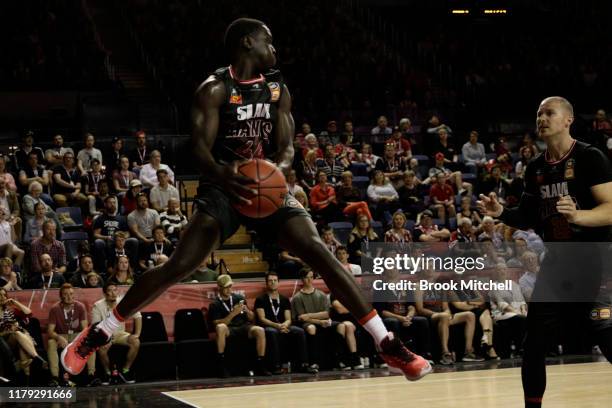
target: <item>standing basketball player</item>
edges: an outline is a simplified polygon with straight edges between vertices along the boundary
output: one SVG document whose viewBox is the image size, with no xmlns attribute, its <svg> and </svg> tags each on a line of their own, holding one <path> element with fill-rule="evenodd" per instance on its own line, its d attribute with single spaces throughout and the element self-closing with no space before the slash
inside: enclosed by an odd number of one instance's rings
<svg viewBox="0 0 612 408">
<path fill-rule="evenodd" d="M 389 367 L 404 374 L 409 380 L 416 380 L 431 372 L 431 367 L 427 361 L 405 348 L 399 339 L 393 338 L 374 309 L 366 302 L 354 280 L 322 242 L 309 215 L 293 197 L 288 196 L 282 207 L 269 217 L 261 219 L 247 219 L 232 208 L 231 202 L 251 203 L 245 197 L 255 193 L 245 185 L 253 181 L 237 174 L 238 162 L 255 158 L 270 158 L 284 171 L 289 170 L 292 165 L 294 124 L 291 112 L 291 96 L 279 72 L 271 69 L 276 63 L 275 49 L 272 44 L 272 33 L 262 21 L 242 18 L 231 23 L 225 34 L 225 45 L 232 65 L 218 70 L 200 86 L 195 95 L 193 143 L 199 169 L 205 180 L 201 183 L 196 201 L 197 209 L 176 249 L 168 261 L 146 273 L 132 286 L 108 318 L 82 332 L 62 353 L 62 363 L 68 372 L 75 374 L 81 371 L 88 358 L 95 350 L 109 341 L 110 335 L 120 323 L 150 303 L 170 286 L 189 275 L 218 247 L 244 223 L 255 229 L 265 240 L 274 239 L 283 243 L 284 248 L 303 259 L 323 276 L 328 286 L 373 337 Z"/>
<path fill-rule="evenodd" d="M 572 244 L 549 244 L 529 306 L 522 370 L 522 378 L 526 408 L 540 407 L 546 384 L 545 357 L 553 335 L 562 324 L 587 325 L 607 360 L 612 361 L 612 325 L 609 302 L 597 300 L 604 270 L 600 248 L 595 242 L 609 242 L 612 220 L 612 165 L 602 152 L 593 146 L 574 140 L 569 133 L 574 118 L 572 106 L 565 98 L 550 97 L 543 100 L 539 106 L 536 123 L 539 136 L 546 142 L 547 150 L 528 164 L 525 176 L 525 190 L 518 207 L 513 209 L 503 209 L 493 193 L 488 197 L 481 195 L 478 204 L 483 213 L 500 219 L 508 225 L 522 229 L 533 228 L 542 236 L 545 242 L 571 242 Z"/>
</svg>

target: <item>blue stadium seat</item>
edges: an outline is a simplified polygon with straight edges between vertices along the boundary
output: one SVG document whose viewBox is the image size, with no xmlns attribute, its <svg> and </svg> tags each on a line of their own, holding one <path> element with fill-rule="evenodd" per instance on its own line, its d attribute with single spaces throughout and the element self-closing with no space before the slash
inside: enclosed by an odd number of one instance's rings
<svg viewBox="0 0 612 408">
<path fill-rule="evenodd" d="M 353 175 L 354 176 L 366 176 L 367 178 L 368 172 L 367 173 L 368 165 L 364 163 L 361 163 L 355 162 L 350 165 L 349 169 Z"/>
<path fill-rule="evenodd" d="M 496 153 L 487 153 L 485 154 L 486 158 L 487 161 L 496 159 L 497 156 Z"/>
<path fill-rule="evenodd" d="M 367 189 L 370 183 L 370 179 L 368 177 L 362 176 L 355 176 L 353 179 L 353 183 L 355 187 L 359 190 L 362 198 L 365 198 Z"/>
<path fill-rule="evenodd" d="M 72 231 L 68 232 L 64 231 L 61 237 L 61 241 L 63 242 L 65 248 L 66 254 L 66 262 L 69 263 L 78 257 L 78 248 L 80 243 L 88 240 L 88 234 L 83 231 Z"/>
<path fill-rule="evenodd" d="M 75 222 L 72 226 L 72 224 L 62 225 L 63 229 L 67 231 L 71 231 L 78 230 L 82 229 L 83 225 L 83 220 L 81 210 L 79 207 L 60 207 L 56 209 L 56 213 L 59 215 L 64 213 L 69 215 L 70 219 Z"/>
<path fill-rule="evenodd" d="M 328 224 L 334 231 L 334 233 L 339 242 L 345 245 L 348 243 L 348 239 L 353 228 L 353 225 L 349 222 L 332 222 Z"/>
<path fill-rule="evenodd" d="M 456 230 L 457 228 L 457 218 L 455 217 L 451 217 L 453 218 L 449 218 L 449 227 L 451 231 Z"/>
<path fill-rule="evenodd" d="M 385 231 L 384 230 L 382 222 L 373 220 L 371 223 L 371 226 L 374 230 L 380 239 L 382 240 L 384 236 Z"/>
</svg>

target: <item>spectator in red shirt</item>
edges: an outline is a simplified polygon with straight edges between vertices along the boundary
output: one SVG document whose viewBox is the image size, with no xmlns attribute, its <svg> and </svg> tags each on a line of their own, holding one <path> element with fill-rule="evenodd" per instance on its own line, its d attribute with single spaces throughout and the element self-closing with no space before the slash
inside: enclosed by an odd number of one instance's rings
<svg viewBox="0 0 612 408">
<path fill-rule="evenodd" d="M 395 146 L 395 151 L 396 157 L 405 160 L 403 161 L 409 160 L 412 156 L 412 150 L 410 141 L 404 138 L 402 131 L 397 125 L 393 129 L 392 137 L 384 143 L 388 145 L 391 144 Z"/>
<path fill-rule="evenodd" d="M 332 221 L 337 212 L 337 204 L 335 190 L 333 186 L 327 182 L 327 175 L 324 170 L 319 170 L 317 173 L 318 184 L 314 186 L 310 192 L 310 206 L 312 209 L 313 215 L 317 215 L 326 222 Z"/>
<path fill-rule="evenodd" d="M 453 189 L 450 185 L 446 183 L 447 175 L 441 172 L 437 176 L 437 182 L 430 188 L 430 194 L 431 202 L 433 203 L 432 208 L 436 210 L 439 218 L 441 218 L 444 223 L 446 223 L 447 217 L 451 218 L 456 216 L 454 201 L 455 194 Z"/>
</svg>

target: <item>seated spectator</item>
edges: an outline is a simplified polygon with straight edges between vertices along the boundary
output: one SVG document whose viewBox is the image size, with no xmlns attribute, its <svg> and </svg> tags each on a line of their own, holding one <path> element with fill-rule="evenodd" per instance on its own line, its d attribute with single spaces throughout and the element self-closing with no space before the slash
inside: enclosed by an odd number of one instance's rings
<svg viewBox="0 0 612 408">
<path fill-rule="evenodd" d="M 104 202 L 105 208 L 103 213 L 94 219 L 93 227 L 94 248 L 93 253 L 96 266 L 96 270 L 102 273 L 106 271 L 108 266 L 105 262 L 108 257 L 109 252 L 111 252 L 115 246 L 114 239 L 115 234 L 120 231 L 127 234 L 125 245 L 129 248 L 132 253 L 137 251 L 138 241 L 136 238 L 129 238 L 129 230 L 126 217 L 117 213 L 117 198 L 114 196 L 107 196 Z"/>
<path fill-rule="evenodd" d="M 300 278 L 299 271 L 306 265 L 304 261 L 300 258 L 292 254 L 286 250 L 282 249 L 279 253 L 278 258 L 278 264 L 277 268 L 279 275 L 282 279 L 296 279 Z"/>
<path fill-rule="evenodd" d="M 35 205 L 35 217 L 28 220 L 26 224 L 26 228 L 23 240 L 25 243 L 30 244 L 34 241 L 42 237 L 43 233 L 43 223 L 50 218 L 45 215 L 46 211 L 46 207 L 44 203 L 40 202 Z"/>
<path fill-rule="evenodd" d="M 511 186 L 510 182 L 509 182 L 502 177 L 502 172 L 500 166 L 494 165 L 491 170 L 489 177 L 482 183 L 481 190 L 481 194 L 489 195 L 492 191 L 496 194 L 498 201 L 504 205 L 506 204 L 506 199 L 510 190 Z"/>
<path fill-rule="evenodd" d="M 294 138 L 294 141 L 297 142 L 301 149 L 305 147 L 305 136 L 312 132 L 311 131 L 311 125 L 305 122 L 301 126 L 301 130 L 299 134 L 298 132 Z M 296 152 L 297 154 L 297 149 Z"/>
<path fill-rule="evenodd" d="M 288 193 L 294 196 L 297 191 L 304 191 L 303 187 L 299 185 L 299 184 L 297 180 L 297 175 L 295 170 L 291 169 L 288 173 L 286 179 L 287 181 Z"/>
<path fill-rule="evenodd" d="M 365 244 L 366 250 L 369 250 L 369 243 L 380 242 L 380 238 L 371 226 L 370 219 L 364 214 L 357 216 L 355 225 L 349 237 L 347 246 L 349 254 L 349 261 L 354 264 L 362 265 L 362 257 L 371 257 L 371 253 L 362 253 L 362 244 Z"/>
<path fill-rule="evenodd" d="M 329 185 L 327 175 L 324 170 L 319 170 L 317 173 L 318 184 L 313 187 L 310 192 L 310 205 L 313 214 L 321 218 L 324 222 L 328 223 L 334 220 L 338 212 L 337 202 L 334 188 L 330 183 Z"/>
<path fill-rule="evenodd" d="M 112 333 L 111 341 L 100 348 L 97 352 L 103 367 L 104 371 L 101 382 L 104 385 L 123 383 L 131 384 L 135 382 L 130 369 L 138 354 L 140 343 L 139 337 L 142 329 L 142 317 L 139 311 L 132 316 L 134 320 L 134 333 L 130 334 L 125 329 L 125 324 L 123 321 L 116 330 Z M 108 281 L 102 288 L 105 297 L 94 303 L 92 310 L 92 324 L 100 322 L 108 317 L 121 299 L 117 294 L 117 286 Z M 122 369 L 111 371 L 111 362 L 108 354 L 109 348 L 114 345 L 119 345 L 128 348 L 126 359 Z"/>
<path fill-rule="evenodd" d="M 87 198 L 81 191 L 81 174 L 79 170 L 74 164 L 74 155 L 69 152 L 65 152 L 63 160 L 63 165 L 56 166 L 53 170 L 53 200 L 58 207 L 75 206 L 79 206 L 86 202 Z"/>
<path fill-rule="evenodd" d="M 420 215 L 420 219 L 417 220 L 417 225 L 414 229 L 414 234 L 413 238 L 415 242 L 437 242 L 449 240 L 451 234 L 449 230 L 445 228 L 439 228 L 438 225 L 433 224 L 433 213 L 429 210 L 425 210 Z"/>
<path fill-rule="evenodd" d="M 403 342 L 414 341 L 414 350 L 428 360 L 432 360 L 429 321 L 425 316 L 416 316 L 416 310 L 412 293 L 406 291 L 386 290 L 375 294 L 375 301 L 374 306 L 383 320 L 386 328 L 393 333 L 395 337 L 400 338 Z M 383 281 L 387 283 L 395 283 L 401 281 L 401 276 L 399 272 L 396 268 L 390 268 L 383 271 Z"/>
<path fill-rule="evenodd" d="M 135 173 L 129 170 L 129 166 L 130 164 L 129 159 L 125 156 L 120 157 L 119 166 L 120 166 L 113 174 L 113 184 L 114 190 L 118 197 L 122 198 L 126 194 L 130 188 L 132 181 L 138 178 Z"/>
<path fill-rule="evenodd" d="M 370 132 L 372 136 L 375 136 L 374 141 L 377 142 L 381 142 L 387 139 L 392 133 L 392 128 L 389 127 L 387 118 L 384 116 L 379 116 L 377 120 L 377 126 L 373 128 Z"/>
<path fill-rule="evenodd" d="M 350 273 L 355 276 L 362 275 L 362 270 L 360 265 L 354 264 L 349 262 L 349 255 L 347 247 L 339 244 L 335 250 L 335 255 L 338 260 L 345 269 Z"/>
<path fill-rule="evenodd" d="M 106 171 L 107 179 L 112 180 L 114 174 L 122 168 L 120 162 L 122 157 L 124 157 L 123 146 L 123 139 L 120 137 L 113 137 L 110 148 L 102 155 L 105 157 L 106 167 Z M 129 158 L 128 160 L 128 169 L 129 167 Z"/>
<path fill-rule="evenodd" d="M 425 207 L 424 201 L 425 193 L 416 176 L 414 171 L 408 169 L 404 174 L 404 183 L 397 191 L 399 199 L 399 203 L 404 212 L 412 219 L 416 219 L 416 215 L 422 211 Z"/>
<path fill-rule="evenodd" d="M 35 205 L 39 203 L 43 204 L 45 208 L 45 216 L 56 221 L 59 230 L 61 230 L 61 224 L 56 214 L 51 207 L 48 202 L 45 201 L 41 184 L 37 182 L 32 182 L 27 189 L 29 189 L 28 194 L 23 197 L 22 208 L 23 215 L 25 223 L 35 216 Z M 49 202 L 53 203 L 52 198 Z"/>
<path fill-rule="evenodd" d="M 90 169 L 85 174 L 82 179 L 82 188 L 85 195 L 86 193 L 89 204 L 89 213 L 93 216 L 100 215 L 96 208 L 96 202 L 101 194 L 101 185 L 106 182 L 106 174 L 101 171 L 101 162 L 96 158 L 92 158 L 90 162 Z M 108 187 L 106 191 L 108 192 Z"/>
<path fill-rule="evenodd" d="M 49 176 L 47 171 L 38 161 L 38 155 L 34 152 L 30 152 L 26 166 L 19 173 L 19 181 L 20 187 L 19 191 L 21 195 L 25 195 L 29 191 L 29 187 L 32 182 L 38 182 L 46 190 L 49 186 Z M 50 206 L 52 203 L 51 197 L 47 194 L 43 194 L 43 198 Z"/>
<path fill-rule="evenodd" d="M 97 159 L 101 165 L 103 162 L 102 152 L 98 149 L 94 147 L 95 141 L 94 135 L 90 133 L 86 133 L 84 139 L 85 147 L 78 152 L 77 157 L 77 166 L 79 170 L 83 175 L 92 169 L 92 160 Z"/>
<path fill-rule="evenodd" d="M 495 148 L 494 150 L 497 157 L 501 156 L 502 155 L 509 154 L 510 152 L 506 138 L 502 136 L 499 136 L 499 137 L 495 143 Z"/>
<path fill-rule="evenodd" d="M 139 265 L 141 270 L 144 271 L 149 269 L 158 264 L 158 260 L 160 256 L 164 255 L 168 257 L 171 255 L 174 249 L 174 245 L 166 238 L 164 228 L 162 225 L 158 225 L 153 228 L 153 242 L 150 243 L 141 248 Z"/>
<path fill-rule="evenodd" d="M 362 144 L 361 152 L 357 156 L 357 162 L 366 164 L 368 166 L 367 168 L 368 174 L 377 168 L 378 163 L 381 159 L 380 157 L 373 154 L 371 145 L 366 143 Z"/>
<path fill-rule="evenodd" d="M 305 192 L 301 192 L 299 191 L 295 193 L 295 198 L 302 207 L 309 213 L 311 212 L 309 204 L 308 198 Z"/>
<path fill-rule="evenodd" d="M 334 148 L 337 160 L 339 160 L 344 168 L 348 168 L 352 162 L 354 162 L 356 158 L 356 151 L 350 146 L 352 137 L 345 133 L 340 136 L 340 143 L 336 144 Z"/>
<path fill-rule="evenodd" d="M 470 312 L 474 314 L 476 318 L 476 322 L 482 330 L 483 335 L 480 341 L 480 345 L 485 354 L 485 359 L 490 360 L 500 360 L 493 346 L 493 338 L 494 328 L 489 305 L 485 300 L 481 293 L 472 290 L 464 289 L 466 290 L 459 289 L 449 293 L 450 307 L 452 313 L 455 314 L 463 312 Z"/>
<path fill-rule="evenodd" d="M 353 217 L 360 214 L 366 214 L 371 220 L 372 218 L 367 202 L 362 200 L 360 191 L 352 184 L 353 176 L 350 171 L 344 171 L 341 176 L 341 183 L 336 188 L 336 195 L 339 208 L 342 209 L 343 214 L 348 217 Z"/>
<path fill-rule="evenodd" d="M 335 236 L 333 228 L 329 226 L 325 226 L 321 228 L 320 235 L 324 245 L 328 248 L 331 253 L 335 253 L 336 250 L 341 244 Z"/>
<path fill-rule="evenodd" d="M 7 159 L 6 156 L 0 155 L 0 178 L 4 178 L 6 182 L 6 186 L 8 190 L 14 193 L 18 192 L 17 191 L 17 186 L 15 182 L 15 180 L 13 176 L 10 172 L 6 171 L 6 163 Z"/>
<path fill-rule="evenodd" d="M 19 285 L 19 277 L 16 272 L 13 271 L 13 262 L 10 257 L 0 258 L 0 287 L 8 291 L 19 290 L 23 290 Z"/>
<path fill-rule="evenodd" d="M 180 207 L 180 203 L 178 199 L 172 197 L 168 201 L 168 207 L 166 211 L 160 214 L 160 222 L 164 229 L 169 240 L 176 245 L 182 232 L 187 225 L 188 222 L 186 216 L 182 214 Z"/>
<path fill-rule="evenodd" d="M 506 263 L 508 267 L 523 267 L 522 260 L 522 256 L 525 252 L 529 250 L 526 240 L 521 236 L 516 237 L 518 238 L 513 239 L 512 243 L 513 255 Z"/>
<path fill-rule="evenodd" d="M 65 283 L 66 283 L 62 272 L 55 266 L 51 256 L 47 253 L 42 253 L 38 258 L 36 263 L 39 265 L 39 272 L 31 275 L 28 287 L 30 289 L 41 289 L 60 288 Z"/>
<path fill-rule="evenodd" d="M 401 252 L 406 252 L 409 248 L 408 244 L 412 242 L 412 235 L 410 231 L 405 228 L 407 220 L 405 214 L 400 210 L 394 213 L 393 215 L 391 227 L 385 234 L 384 238 L 384 242 L 396 244 L 396 249 Z"/>
<path fill-rule="evenodd" d="M 459 221 L 457 230 L 452 232 L 449 242 L 449 246 L 454 256 L 479 256 L 480 254 L 479 250 L 475 244 L 476 239 L 471 220 L 464 217 Z"/>
<path fill-rule="evenodd" d="M 3 208 L 3 214 L 1 218 L 9 223 L 14 233 L 15 242 L 20 242 L 22 235 L 22 220 L 19 215 L 21 211 L 17 194 L 7 189 L 6 179 L 0 176 L 0 208 Z"/>
<path fill-rule="evenodd" d="M 131 164 L 131 170 L 138 176 L 143 166 L 150 162 L 150 157 L 148 151 L 152 150 L 147 146 L 146 141 L 146 134 L 143 130 L 138 130 L 135 135 L 137 146 L 131 151 L 128 157 Z"/>
<path fill-rule="evenodd" d="M 134 270 L 138 265 L 138 241 L 133 238 L 129 238 L 129 233 L 122 231 L 118 231 L 114 233 L 114 244 L 111 246 L 107 246 L 106 259 L 106 268 L 104 271 L 107 277 L 112 272 L 119 256 L 126 256 L 129 260 L 129 264 Z"/>
<path fill-rule="evenodd" d="M 174 184 L 174 173 L 171 168 L 167 165 L 161 163 L 161 153 L 157 150 L 152 150 L 150 157 L 150 163 L 143 165 L 140 171 L 139 175 L 139 179 L 145 188 L 149 189 L 159 184 L 157 176 L 157 171 L 163 168 L 167 172 L 169 179 L 169 184 Z"/>
<path fill-rule="evenodd" d="M 484 167 L 487 163 L 484 145 L 482 143 L 478 143 L 478 139 L 479 133 L 474 130 L 470 132 L 469 139 L 462 147 L 462 154 L 464 163 L 469 172 L 476 174 L 478 174 L 480 169 Z"/>
<path fill-rule="evenodd" d="M 345 346 L 340 354 L 339 368 L 343 370 L 360 370 L 364 369 L 364 365 L 360 358 L 358 347 L 358 337 L 370 336 L 367 334 L 359 333 L 360 331 L 357 327 L 361 326 L 344 305 L 330 292 L 329 300 L 330 304 L 329 314 L 332 321 L 332 326 L 337 325 L 336 331 L 344 340 Z M 373 344 L 370 344 L 369 350 L 374 350 Z"/>
<path fill-rule="evenodd" d="M 99 288 L 103 287 L 104 283 L 102 276 L 98 275 L 94 270 L 87 275 L 86 280 L 86 284 L 85 288 Z"/>
<path fill-rule="evenodd" d="M 221 377 L 228 377 L 229 375 L 225 361 L 225 352 L 226 342 L 229 337 L 236 336 L 250 339 L 254 338 L 256 342 L 257 359 L 256 370 L 256 374 L 265 376 L 272 375 L 265 367 L 264 359 L 266 350 L 266 338 L 264 329 L 260 326 L 254 324 L 255 318 L 255 314 L 249 309 L 243 296 L 232 292 L 233 281 L 229 275 L 220 275 L 217 280 L 218 290 L 218 295 L 214 302 L 210 305 L 209 310 L 210 319 L 215 326 L 219 368 Z"/>
<path fill-rule="evenodd" d="M 483 232 L 478 236 L 478 240 L 481 241 L 485 238 L 489 238 L 491 241 L 499 257 L 504 258 L 504 259 L 509 258 L 512 254 L 511 248 L 507 246 L 504 240 L 502 235 L 497 231 L 493 218 L 489 216 L 484 216 L 482 223 L 482 228 Z"/>
<path fill-rule="evenodd" d="M 154 227 L 160 224 L 160 216 L 156 211 L 149 208 L 149 203 L 146 194 L 140 193 L 137 197 L 137 208 L 128 215 L 127 220 L 131 235 L 138 239 L 140 243 L 147 244 L 153 242 L 152 233 Z"/>
<path fill-rule="evenodd" d="M 515 178 L 522 180 L 524 176 L 524 172 L 528 163 L 533 159 L 532 151 L 529 147 L 525 146 L 520 149 L 519 154 L 519 159 L 516 164 L 514 170 L 515 174 Z"/>
<path fill-rule="evenodd" d="M 538 256 L 535 252 L 527 251 L 522 254 L 521 259 L 525 273 L 519 278 L 519 285 L 523 296 L 526 302 L 530 302 L 540 268 Z"/>
<path fill-rule="evenodd" d="M 27 131 L 22 137 L 22 145 L 14 152 L 15 162 L 15 170 L 18 172 L 27 167 L 28 157 L 31 152 L 36 153 L 39 163 L 44 163 L 44 154 L 41 148 L 34 146 L 34 133 L 31 131 Z"/>
<path fill-rule="evenodd" d="M 469 219 L 474 227 L 478 227 L 481 223 L 482 219 L 478 211 L 472 209 L 472 198 L 466 195 L 461 197 L 460 210 L 457 214 L 457 220 L 458 226 L 463 218 Z"/>
<path fill-rule="evenodd" d="M 92 256 L 87 254 L 79 257 L 79 265 L 78 270 L 74 273 L 70 279 L 70 283 L 73 287 L 80 288 L 84 288 L 88 286 L 87 282 L 89 273 L 95 273 L 94 269 L 94 265 Z"/>
<path fill-rule="evenodd" d="M 45 159 L 49 169 L 63 164 L 63 157 L 65 153 L 70 152 L 74 157 L 74 152 L 72 148 L 64 146 L 64 140 L 62 134 L 56 134 L 53 139 L 53 147 L 46 150 L 45 153 Z"/>
<path fill-rule="evenodd" d="M 399 188 L 401 185 L 403 177 L 403 173 L 407 170 L 405 162 L 402 157 L 397 158 L 394 144 L 385 144 L 384 157 L 376 163 L 376 170 L 382 171 L 387 179 L 389 179 L 395 188 Z"/>
<path fill-rule="evenodd" d="M 70 380 L 66 381 L 59 377 L 59 360 L 58 351 L 67 347 L 70 342 L 72 342 L 77 335 L 88 326 L 87 312 L 84 304 L 76 300 L 73 287 L 70 283 L 66 283 L 61 286 L 59 293 L 60 301 L 52 306 L 49 311 L 47 329 L 48 340 L 47 341 L 47 351 L 51 381 L 49 386 L 53 387 L 64 386 L 76 386 Z M 88 383 L 89 387 L 100 383 L 95 376 L 95 353 L 90 356 L 87 362 Z"/>
<path fill-rule="evenodd" d="M 512 290 L 501 290 L 491 291 L 489 294 L 491 305 L 491 312 L 494 320 L 498 327 L 506 333 L 503 346 L 499 349 L 502 358 L 508 358 L 513 346 L 519 353 L 522 348 L 526 327 L 527 305 L 523 296 L 519 285 L 513 282 L 512 286 Z M 508 279 L 507 268 L 503 263 L 496 266 L 493 278 L 498 282 L 504 282 Z"/>
<path fill-rule="evenodd" d="M 48 367 L 47 362 L 36 352 L 35 342 L 32 337 L 25 328 L 28 318 L 32 315 L 32 311 L 26 306 L 17 300 L 9 297 L 7 292 L 4 288 L 0 287 L 0 334 L 10 348 L 17 361 L 14 368 L 22 370 L 26 377 L 26 382 L 29 383 L 31 373 L 31 369 L 34 365 L 44 368 Z"/>
<path fill-rule="evenodd" d="M 122 285 L 132 285 L 135 281 L 133 272 L 131 266 L 130 266 L 128 257 L 124 255 L 118 255 L 113 270 L 109 274 L 109 276 L 107 280 L 107 284 Z"/>
<path fill-rule="evenodd" d="M 160 213 L 166 211 L 168 208 L 168 200 L 171 198 L 175 198 L 176 200 L 180 200 L 179 192 L 173 185 L 169 184 L 169 177 L 168 172 L 162 168 L 157 171 L 158 185 L 154 186 L 149 193 L 151 206 L 152 208 Z"/>
<path fill-rule="evenodd" d="M 312 152 L 305 153 L 304 159 L 301 163 L 300 174 L 299 178 L 302 186 L 306 192 L 310 193 L 311 189 L 316 185 L 317 181 L 317 175 L 318 171 L 316 163 L 316 153 Z"/>
<path fill-rule="evenodd" d="M 316 333 L 327 329 L 333 330 L 332 322 L 329 316 L 330 303 L 329 299 L 325 293 L 313 287 L 312 283 L 314 278 L 314 272 L 308 267 L 304 267 L 301 271 L 301 278 L 303 285 L 299 292 L 294 295 L 291 299 L 291 304 L 293 320 L 303 328 L 305 332 L 308 346 L 309 366 L 312 371 L 319 369 L 320 356 L 319 353 L 322 347 L 317 340 Z"/>
<path fill-rule="evenodd" d="M 80 266 L 80 257 L 87 255 L 89 256 L 91 252 L 90 247 L 89 241 L 84 240 L 77 243 L 76 256 L 72 259 L 68 260 L 67 271 L 64 276 L 67 281 L 72 277 L 72 275 L 78 271 Z M 94 260 L 95 263 L 95 257 Z"/>
<path fill-rule="evenodd" d="M 469 311 L 458 312 L 453 314 L 450 310 L 446 295 L 442 292 L 437 290 L 415 290 L 415 304 L 417 315 L 427 317 L 430 322 L 430 326 L 436 327 L 439 338 L 441 349 L 441 355 L 440 364 L 445 365 L 450 365 L 455 362 L 449 348 L 450 327 L 459 324 L 464 324 L 465 352 L 461 361 L 482 361 L 483 359 L 475 355 L 473 347 L 473 338 L 475 330 L 475 316 L 473 312 Z M 431 269 L 425 268 L 422 272 L 424 278 L 431 282 L 435 282 L 437 274 Z"/>
<path fill-rule="evenodd" d="M 367 196 L 369 201 L 374 207 L 374 218 L 377 220 L 384 220 L 387 225 L 391 222 L 391 213 L 395 212 L 399 207 L 399 196 L 395 188 L 385 175 L 382 170 L 375 170 L 371 183 L 367 189 Z"/>
<path fill-rule="evenodd" d="M 537 145 L 534 140 L 534 138 L 530 132 L 526 132 L 523 137 L 521 143 L 521 147 L 520 145 L 519 152 L 524 147 L 528 148 L 530 150 L 531 156 L 531 157 L 535 157 L 540 151 Z"/>
<path fill-rule="evenodd" d="M 31 271 L 35 273 L 41 273 L 41 266 L 39 261 L 41 254 L 49 254 L 56 269 L 57 273 L 62 274 L 66 272 L 66 254 L 64 244 L 56 239 L 56 225 L 52 220 L 48 220 L 43 223 L 43 236 L 31 244 Z"/>
<path fill-rule="evenodd" d="M 453 218 L 456 216 L 455 207 L 455 193 L 452 187 L 446 183 L 447 179 L 444 173 L 441 172 L 437 174 L 436 180 L 437 179 L 436 183 L 431 186 L 430 193 L 430 202 L 433 204 L 429 207 L 437 212 L 437 216 L 441 219 L 443 223 L 447 222 L 449 218 Z"/>
<path fill-rule="evenodd" d="M 450 184 L 456 188 L 458 194 L 464 194 L 465 191 L 468 196 L 472 196 L 473 186 L 471 183 L 462 181 L 462 173 L 459 171 L 451 171 L 449 168 L 445 167 L 445 159 L 443 154 L 435 154 L 435 166 L 431 168 L 428 173 L 429 178 L 423 181 L 424 184 L 434 184 L 436 180 L 433 178 L 442 173 L 446 175 Z"/>
<path fill-rule="evenodd" d="M 412 152 L 411 145 L 410 141 L 404 138 L 403 133 L 399 126 L 395 126 L 393 129 L 392 137 L 384 142 L 387 146 L 392 144 L 394 147 L 396 157 L 402 161 L 407 162 L 412 156 Z"/>
<path fill-rule="evenodd" d="M 325 147 L 325 155 L 323 159 L 317 159 L 316 163 L 318 170 L 322 170 L 326 173 L 328 180 L 332 185 L 336 185 L 340 180 L 341 175 L 345 171 L 345 167 L 340 160 L 336 158 L 336 154 L 334 148 L 334 146 L 330 144 Z"/>
<path fill-rule="evenodd" d="M 265 280 L 266 292 L 257 298 L 255 302 L 255 309 L 258 324 L 265 329 L 266 337 L 270 344 L 269 350 L 274 354 L 272 359 L 275 369 L 274 373 L 280 373 L 281 364 L 291 361 L 291 354 L 297 354 L 297 360 L 298 364 L 297 371 L 316 373 L 316 370 L 311 370 L 307 363 L 308 359 L 304 330 L 300 327 L 293 325 L 291 315 L 291 305 L 289 299 L 278 292 L 278 276 L 273 270 L 266 274 Z M 291 349 L 292 353 L 288 353 Z"/>
<path fill-rule="evenodd" d="M 432 115 L 428 122 L 426 129 L 426 133 L 432 135 L 438 135 L 440 130 L 444 129 L 448 133 L 453 133 L 451 128 L 447 125 L 443 123 L 440 119 L 438 115 Z"/>
<path fill-rule="evenodd" d="M 190 275 L 184 278 L 180 283 L 196 283 L 211 282 L 215 282 L 219 275 L 217 271 L 213 270 L 208 267 L 208 259 L 204 259 L 196 270 Z"/>
<path fill-rule="evenodd" d="M 441 128 L 438 132 L 438 140 L 433 143 L 432 151 L 431 157 L 433 157 L 438 153 L 442 153 L 444 157 L 444 163 L 449 167 L 454 170 L 458 170 L 458 153 L 455 148 L 453 143 L 448 139 L 449 133 L 446 128 Z"/>
<path fill-rule="evenodd" d="M 330 120 L 327 124 L 326 130 L 321 132 L 318 138 L 319 143 L 321 146 L 332 145 L 336 145 L 339 143 L 340 139 L 339 140 L 340 135 L 337 128 L 337 122 L 334 120 Z"/>
<path fill-rule="evenodd" d="M 130 188 L 127 193 L 123 196 L 121 205 L 122 209 L 122 214 L 127 215 L 134 211 L 137 206 L 137 201 L 136 197 L 142 192 L 142 184 L 139 180 L 135 179 L 130 182 Z"/>
<path fill-rule="evenodd" d="M 324 156 L 323 151 L 319 148 L 319 143 L 315 134 L 309 133 L 304 137 L 305 145 L 301 155 L 305 158 L 310 151 L 314 152 L 315 156 L 315 160 L 319 158 L 323 158 Z"/>
<path fill-rule="evenodd" d="M 0 257 L 7 257 L 15 261 L 13 262 L 20 267 L 23 263 L 24 256 L 25 252 L 14 243 L 16 238 L 14 230 L 9 222 L 5 220 L 5 209 L 0 206 Z"/>
</svg>

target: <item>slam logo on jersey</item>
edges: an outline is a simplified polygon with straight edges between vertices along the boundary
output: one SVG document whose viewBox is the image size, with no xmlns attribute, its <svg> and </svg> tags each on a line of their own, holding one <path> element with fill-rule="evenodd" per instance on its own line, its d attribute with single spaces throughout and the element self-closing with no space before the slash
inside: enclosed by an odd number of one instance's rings
<svg viewBox="0 0 612 408">
<path fill-rule="evenodd" d="M 270 103 L 258 103 L 254 105 L 253 104 L 242 106 L 237 108 L 237 120 L 240 121 L 248 120 L 254 118 L 261 118 L 270 119 Z"/>
<path fill-rule="evenodd" d="M 569 195 L 568 185 L 567 182 L 560 182 L 562 183 L 557 183 L 546 185 L 540 186 L 541 198 L 544 199 L 554 198 Z"/>
</svg>

